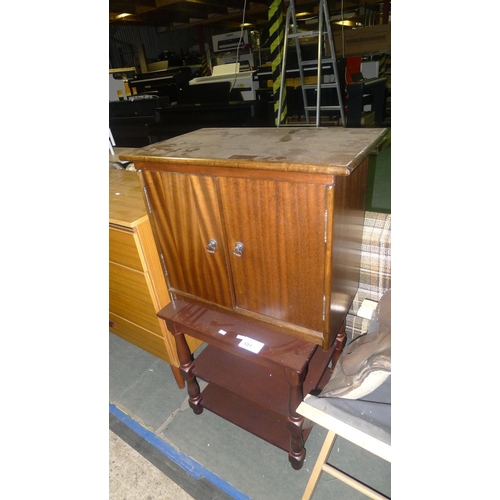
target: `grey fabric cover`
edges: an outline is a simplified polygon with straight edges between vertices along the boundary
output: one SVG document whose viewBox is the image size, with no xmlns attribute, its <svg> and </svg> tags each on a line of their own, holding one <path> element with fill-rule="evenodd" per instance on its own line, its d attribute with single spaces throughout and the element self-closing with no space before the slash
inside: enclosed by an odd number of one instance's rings
<svg viewBox="0 0 500 500">
<path fill-rule="evenodd" d="M 340 397 L 350 399 L 359 399 L 371 393 L 388 379 L 391 372 L 391 290 L 389 289 L 381 298 L 374 314 L 368 333 L 360 336 L 345 347 L 337 363 L 329 381 L 321 392 L 319 397 Z"/>
</svg>

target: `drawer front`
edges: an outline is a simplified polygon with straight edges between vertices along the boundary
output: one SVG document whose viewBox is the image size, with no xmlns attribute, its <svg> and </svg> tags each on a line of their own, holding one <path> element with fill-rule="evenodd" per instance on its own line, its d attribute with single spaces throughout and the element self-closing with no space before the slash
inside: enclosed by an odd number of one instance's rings
<svg viewBox="0 0 500 500">
<path fill-rule="evenodd" d="M 146 279 L 145 274 L 136 270 L 110 262 L 109 265 L 109 289 L 126 296 L 136 301 L 148 304 L 152 304 L 152 300 Z"/>
<path fill-rule="evenodd" d="M 117 263 L 139 271 L 143 271 L 143 268 L 136 245 L 133 232 L 125 231 L 110 227 L 109 232 L 109 261 Z"/>
<path fill-rule="evenodd" d="M 143 328 L 149 330 L 158 335 L 162 335 L 159 320 L 156 316 L 155 310 L 151 301 L 149 303 L 143 302 L 138 302 L 129 296 L 119 293 L 112 289 L 109 290 L 109 308 L 111 312 L 126 319 L 131 322 L 136 324 Z"/>
<path fill-rule="evenodd" d="M 109 318 L 113 323 L 109 330 L 113 333 L 119 336 L 125 340 L 143 349 L 153 355 L 168 362 L 168 363 L 178 365 L 175 361 L 170 359 L 162 336 L 154 334 L 154 333 L 138 326 L 115 314 L 110 313 Z"/>
</svg>

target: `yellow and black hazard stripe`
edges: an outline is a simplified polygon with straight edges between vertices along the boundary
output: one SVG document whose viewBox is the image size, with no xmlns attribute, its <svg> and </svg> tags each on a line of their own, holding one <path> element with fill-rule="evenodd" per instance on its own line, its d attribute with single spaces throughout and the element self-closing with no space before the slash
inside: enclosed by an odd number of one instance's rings
<svg viewBox="0 0 500 500">
<path fill-rule="evenodd" d="M 380 55 L 379 60 L 379 67 L 378 76 L 383 77 L 381 76 L 385 76 L 387 69 L 387 55 L 388 54 L 384 53 Z"/>
<path fill-rule="evenodd" d="M 283 99 L 280 122 L 278 118 L 281 78 L 284 30 L 283 0 L 270 0 L 268 6 L 269 33 L 270 49 L 270 55 L 272 63 L 273 96 L 275 125 L 286 122 L 287 115 L 286 96 L 286 85 L 284 86 Z"/>
<path fill-rule="evenodd" d="M 201 62 L 202 76 L 210 76 L 211 72 L 210 68 L 208 64 L 207 56 L 205 48 L 204 32 L 202 26 L 197 26 L 197 33 L 199 49 L 200 50 Z"/>
<path fill-rule="evenodd" d="M 201 61 L 202 75 L 205 76 L 210 76 L 211 74 L 207 61 L 207 58 L 206 53 L 202 53 L 201 56 Z"/>
</svg>

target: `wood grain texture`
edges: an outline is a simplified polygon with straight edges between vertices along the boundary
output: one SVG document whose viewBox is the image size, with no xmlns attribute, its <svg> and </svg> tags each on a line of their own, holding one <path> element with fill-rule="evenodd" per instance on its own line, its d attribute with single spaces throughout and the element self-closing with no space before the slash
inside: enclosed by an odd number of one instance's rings
<svg viewBox="0 0 500 500">
<path fill-rule="evenodd" d="M 170 302 L 170 298 L 167 285 L 165 273 L 160 261 L 152 232 L 150 222 L 138 225 L 135 229 L 135 237 L 137 248 L 140 248 L 140 255 L 142 262 L 149 294 L 157 312 Z"/>
<path fill-rule="evenodd" d="M 331 184 L 334 178 L 333 174 L 297 172 L 282 170 L 264 170 L 245 168 L 238 169 L 227 167 L 219 167 L 215 170 L 211 164 L 195 163 L 187 161 L 172 163 L 155 162 L 154 170 L 159 171 L 164 171 L 198 175 L 226 177 L 280 181 L 290 182 L 324 184 Z M 139 162 L 138 163 L 140 170 L 150 170 L 151 166 L 148 162 Z"/>
<path fill-rule="evenodd" d="M 323 308 L 325 256 L 325 187 L 320 185 L 227 178 L 218 178 L 230 254 L 230 258 L 237 307 L 293 324 L 319 331 L 323 331 Z M 237 241 L 244 244 L 242 257 L 235 256 L 232 251 Z"/>
<path fill-rule="evenodd" d="M 111 331 L 156 356 L 168 362 L 174 367 L 179 367 L 179 362 L 172 334 L 168 330 L 164 322 L 157 317 L 156 313 L 171 301 L 164 273 L 157 250 L 147 212 L 142 189 L 140 185 L 137 172 L 110 170 L 110 177 L 109 282 L 110 292 L 109 297 L 110 319 L 114 322 Z M 192 352 L 201 345 L 201 341 L 188 337 L 187 342 Z M 179 387 L 183 387 L 183 381 L 173 368 Z"/>
<path fill-rule="evenodd" d="M 181 291 L 227 307 L 232 307 L 233 303 L 223 232 L 214 179 L 212 177 L 165 172 L 145 171 L 142 178 L 147 186 L 147 194 L 152 212 L 154 228 L 158 243 L 168 265 L 168 281 L 171 292 Z M 206 248 L 211 238 L 217 242 L 216 253 L 209 253 Z"/>
<path fill-rule="evenodd" d="M 145 274 L 127 267 L 111 262 L 109 264 L 109 285 L 110 289 L 121 294 L 130 297 L 134 302 L 143 303 L 149 306 L 153 305 L 146 280 Z"/>
<path fill-rule="evenodd" d="M 145 329 L 160 335 L 162 334 L 155 310 L 152 303 L 147 304 L 146 301 L 138 302 L 128 295 L 121 294 L 110 288 L 109 293 L 109 307 L 110 311 Z"/>
<path fill-rule="evenodd" d="M 331 290 L 329 307 L 330 311 L 330 322 L 329 331 L 337 332 L 344 321 L 359 286 L 362 235 L 363 231 L 365 197 L 368 167 L 368 157 L 358 167 L 349 177 L 337 177 L 334 192 L 334 205 L 333 234 L 331 258 Z M 322 348 L 327 348 L 326 341 Z M 329 342 L 334 341 L 330 337 Z"/>
<path fill-rule="evenodd" d="M 143 271 L 142 263 L 136 244 L 133 231 L 126 230 L 128 228 L 121 229 L 114 227 L 110 227 L 109 232 L 109 261 L 134 269 L 138 271 Z"/>
<path fill-rule="evenodd" d="M 109 169 L 109 222 L 119 226 L 131 228 L 147 219 L 147 212 L 144 203 L 142 191 L 137 179 L 137 173 L 132 171 Z"/>
</svg>

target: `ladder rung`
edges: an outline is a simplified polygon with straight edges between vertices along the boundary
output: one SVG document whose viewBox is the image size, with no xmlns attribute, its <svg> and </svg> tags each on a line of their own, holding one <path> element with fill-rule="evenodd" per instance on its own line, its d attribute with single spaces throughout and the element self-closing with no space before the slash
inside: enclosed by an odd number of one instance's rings
<svg viewBox="0 0 500 500">
<path fill-rule="evenodd" d="M 301 62 L 302 66 L 309 65 L 316 65 L 318 64 L 318 60 L 317 59 L 315 60 L 309 60 L 303 61 Z M 331 64 L 334 62 L 332 58 L 324 58 L 326 59 L 322 59 L 321 62 L 323 64 Z"/>
<path fill-rule="evenodd" d="M 337 83 L 322 83 L 321 86 L 322 90 L 324 88 L 335 88 L 338 86 Z M 317 89 L 317 84 L 307 84 L 302 86 L 305 89 Z"/>
<path fill-rule="evenodd" d="M 305 38 L 315 36 L 319 36 L 321 32 L 317 31 L 309 31 L 307 32 L 289 33 L 286 38 L 292 39 L 301 38 Z M 327 34 L 327 32 L 322 32 L 321 35 L 323 35 L 323 36 Z"/>
<path fill-rule="evenodd" d="M 339 110 L 342 108 L 339 106 L 320 106 L 320 111 L 332 111 Z M 317 108 L 317 106 L 305 106 L 304 109 L 309 110 L 316 110 Z"/>
</svg>

